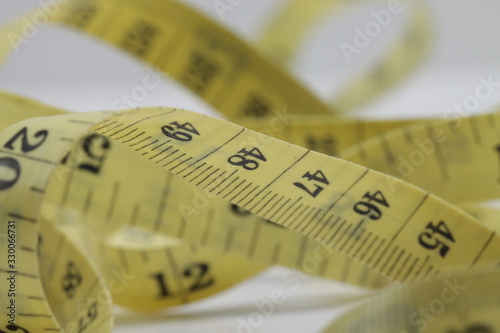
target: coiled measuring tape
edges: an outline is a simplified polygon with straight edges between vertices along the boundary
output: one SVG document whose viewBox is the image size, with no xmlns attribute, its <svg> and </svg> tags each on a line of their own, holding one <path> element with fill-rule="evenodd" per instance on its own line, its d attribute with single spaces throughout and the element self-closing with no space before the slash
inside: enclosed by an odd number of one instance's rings
<svg viewBox="0 0 500 333">
<path fill-rule="evenodd" d="M 339 109 L 345 112 L 360 106 L 391 87 L 412 70 L 423 59 L 430 44 L 430 24 L 428 16 L 428 12 L 421 2 L 403 1 L 396 12 L 400 12 L 408 8 L 411 15 L 409 22 L 395 44 L 391 47 L 387 51 L 374 66 L 351 79 L 345 84 L 341 91 L 334 94 L 329 98 L 335 109 Z M 334 0 L 320 0 L 312 3 L 305 0 L 294 0 L 286 3 L 276 17 L 272 19 L 261 35 L 259 45 L 262 50 L 289 64 L 300 50 L 300 46 L 307 40 L 308 32 L 326 16 L 330 17 L 332 12 L 338 15 L 354 2 Z M 345 46 L 343 53 L 352 56 L 361 51 L 354 46 Z M 383 27 L 391 24 L 393 14 L 386 9 Z"/>
<path fill-rule="evenodd" d="M 328 329 L 333 332 L 407 330 L 495 332 L 499 329 L 497 288 L 500 246 L 496 223 L 489 217 L 485 225 L 464 211 L 415 186 L 366 167 L 389 171 L 404 179 L 396 159 L 410 148 L 433 147 L 433 155 L 423 162 L 430 173 L 427 179 L 415 169 L 411 181 L 426 189 L 431 188 L 457 205 L 478 199 L 495 198 L 496 169 L 491 165 L 478 177 L 470 172 L 460 173 L 478 156 L 497 158 L 495 127 L 496 114 L 468 119 L 472 126 L 458 126 L 456 122 L 411 125 L 400 131 L 401 122 L 360 122 L 330 116 L 330 109 L 233 36 L 174 1 L 109 1 L 74 1 L 59 10 L 53 21 L 78 28 L 120 47 L 169 73 L 237 122 L 256 129 L 271 124 L 282 125 L 278 134 L 297 143 L 308 143 L 322 121 L 322 133 L 331 135 L 332 128 L 344 129 L 339 150 L 370 135 L 384 133 L 342 153 L 343 160 L 309 150 L 226 121 L 183 110 L 152 108 L 129 111 L 70 114 L 5 94 L 1 98 L 3 111 L 0 159 L 1 172 L 0 189 L 4 225 L 0 269 L 3 281 L 8 281 L 0 301 L 6 320 L 0 330 L 11 332 L 109 332 L 112 325 L 111 302 L 133 308 L 150 309 L 181 304 L 212 295 L 273 264 L 291 266 L 309 273 L 372 288 L 383 287 L 395 281 L 412 287 L 386 287 L 366 304 Z M 440 282 L 461 301 L 446 307 L 432 321 L 410 311 L 432 301 Z M 459 173 L 461 181 L 477 185 L 478 191 L 445 194 L 444 184 L 450 184 Z M 273 117 L 272 110 L 285 104 L 295 121 Z M 488 127 L 488 133 L 471 142 L 469 134 Z M 457 142 L 469 144 L 457 156 Z M 132 277 L 125 288 L 118 281 Z"/>
</svg>

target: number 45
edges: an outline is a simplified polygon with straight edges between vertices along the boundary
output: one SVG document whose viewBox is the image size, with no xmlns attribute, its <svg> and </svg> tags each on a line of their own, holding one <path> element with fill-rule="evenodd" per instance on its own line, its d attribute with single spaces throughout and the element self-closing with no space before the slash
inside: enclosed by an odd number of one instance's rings
<svg viewBox="0 0 500 333">
<path fill-rule="evenodd" d="M 439 248 L 440 256 L 444 258 L 450 249 L 449 245 L 446 244 L 446 240 L 452 242 L 456 242 L 451 232 L 444 221 L 440 221 L 436 226 L 431 221 L 426 227 L 426 231 L 419 235 L 419 244 L 428 249 L 433 250 Z"/>
</svg>

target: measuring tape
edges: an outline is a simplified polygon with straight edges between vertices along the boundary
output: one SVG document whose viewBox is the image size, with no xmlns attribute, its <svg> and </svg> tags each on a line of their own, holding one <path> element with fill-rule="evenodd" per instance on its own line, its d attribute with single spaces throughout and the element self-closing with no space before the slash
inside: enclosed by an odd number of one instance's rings
<svg viewBox="0 0 500 333">
<path fill-rule="evenodd" d="M 398 10 L 391 12 L 385 8 L 385 21 L 377 21 L 380 29 L 391 24 L 394 16 L 406 9 L 411 13 L 411 19 L 392 47 L 388 49 L 372 67 L 363 71 L 343 85 L 342 91 L 332 94 L 330 104 L 336 109 L 346 112 L 363 104 L 393 86 L 419 64 L 424 58 L 430 45 L 430 22 L 428 12 L 422 2 L 402 1 Z M 312 3 L 305 0 L 294 0 L 286 3 L 280 11 L 264 29 L 260 37 L 259 45 L 262 50 L 282 61 L 289 63 L 294 59 L 301 50 L 300 46 L 307 40 L 308 32 L 326 16 L 330 17 L 333 12 L 339 16 L 348 5 L 352 6 L 352 1 L 328 0 L 320 0 Z M 344 46 L 343 56 L 357 54 L 361 51 L 355 45 Z M 371 35 L 365 35 L 366 40 L 370 39 Z"/>
<path fill-rule="evenodd" d="M 494 332 L 500 328 L 493 313 L 499 302 L 485 302 L 475 309 L 468 300 L 479 300 L 485 293 L 498 301 L 497 289 L 488 287 L 498 280 L 500 241 L 490 217 L 484 225 L 471 215 L 426 191 L 430 188 L 455 204 L 494 197 L 493 181 L 489 180 L 491 190 L 453 194 L 416 174 L 408 183 L 380 171 L 398 170 L 394 160 L 413 146 L 411 140 L 400 140 L 399 135 L 424 141 L 431 134 L 435 155 L 425 165 L 432 170 L 430 178 L 443 173 L 434 163 L 446 162 L 449 178 L 440 182 L 450 184 L 468 160 L 485 153 L 495 140 L 494 127 L 478 117 L 467 119 L 479 129 L 491 126 L 482 146 L 470 140 L 466 127 L 458 128 L 456 122 L 427 125 L 409 125 L 400 133 L 403 122 L 364 122 L 333 117 L 329 109 L 270 62 L 218 26 L 174 1 L 72 1 L 53 16 L 54 22 L 75 27 L 130 52 L 182 82 L 240 125 L 187 111 L 165 108 L 150 108 L 122 112 L 68 113 L 6 94 L 0 96 L 3 112 L 0 155 L 1 179 L 4 248 L 0 254 L 0 272 L 9 282 L 0 301 L 7 322 L 0 330 L 32 332 L 58 331 L 73 332 L 109 332 L 112 325 L 111 302 L 138 309 L 152 309 L 194 301 L 217 293 L 274 264 L 291 266 L 307 273 L 377 289 L 396 282 L 413 286 L 383 288 L 374 300 L 332 326 L 332 331 L 366 331 L 380 312 L 380 331 L 398 327 L 387 322 L 391 309 L 406 301 L 404 310 L 423 304 L 412 295 L 431 297 L 421 291 L 457 277 L 472 291 L 459 290 L 468 298 L 455 307 L 446 307 L 444 316 L 426 324 L 448 329 L 455 308 L 468 314 L 467 321 L 454 326 L 469 332 L 480 324 Z M 299 144 L 319 143 L 317 150 L 333 149 L 313 135 L 331 135 L 332 128 L 340 129 L 332 154 L 342 151 L 343 160 L 279 140 L 246 127 L 260 130 Z M 279 118 L 272 111 L 285 105 L 294 119 Z M 456 142 L 470 144 L 455 161 Z M 382 132 L 379 136 L 344 151 L 345 147 Z M 366 325 L 352 326 L 353 318 L 364 318 Z M 482 183 L 495 173 L 489 171 L 481 175 Z M 377 162 L 381 157 L 394 156 L 385 163 Z M 403 315 L 398 315 L 402 327 L 407 327 Z M 385 304 L 372 313 L 373 304 Z M 414 331 L 425 324 L 419 323 L 411 326 Z"/>
</svg>

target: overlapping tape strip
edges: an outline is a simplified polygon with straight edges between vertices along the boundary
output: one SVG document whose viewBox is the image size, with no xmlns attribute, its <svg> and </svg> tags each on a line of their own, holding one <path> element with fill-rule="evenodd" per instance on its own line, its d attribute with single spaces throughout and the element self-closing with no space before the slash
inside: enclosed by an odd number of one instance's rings
<svg viewBox="0 0 500 333">
<path fill-rule="evenodd" d="M 495 209 L 478 206 L 475 202 L 498 198 L 498 113 L 451 122 L 376 122 L 342 118 L 288 76 L 285 72 L 224 29 L 173 0 L 77 0 L 66 3 L 52 18 L 54 23 L 74 28 L 113 44 L 166 72 L 205 99 L 233 122 L 229 122 L 188 111 L 161 107 L 118 112 L 69 113 L 4 93 L 0 97 L 2 112 L 0 139 L 0 213 L 2 217 L 0 264 L 2 315 L 0 332 L 110 332 L 112 325 L 112 303 L 139 309 L 153 309 L 186 303 L 213 295 L 276 263 L 317 275 L 377 290 L 363 305 L 327 328 L 325 332 L 496 332 L 500 330 L 498 280 L 500 260 L 500 241 Z M 416 57 L 396 71 L 387 64 L 377 70 L 388 73 L 387 87 L 414 65 Z M 375 82 L 367 79 L 353 90 L 364 100 L 383 89 L 364 89 Z M 299 15 L 302 1 L 294 1 L 283 12 L 282 18 Z M 19 32 L 20 24 L 14 23 L 4 30 L 11 36 Z M 409 162 L 402 171 L 398 158 L 406 155 Z M 320 11 L 313 11 L 302 22 L 312 22 Z M 272 111 L 284 107 L 293 118 Z M 421 43 L 424 33 L 412 34 Z"/>
</svg>

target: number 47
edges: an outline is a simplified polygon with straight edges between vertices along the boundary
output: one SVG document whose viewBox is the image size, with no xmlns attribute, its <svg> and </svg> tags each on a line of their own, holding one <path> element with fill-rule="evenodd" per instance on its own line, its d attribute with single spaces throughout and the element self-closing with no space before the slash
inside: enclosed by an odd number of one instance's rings
<svg viewBox="0 0 500 333">
<path fill-rule="evenodd" d="M 312 174 L 309 172 L 307 172 L 301 177 L 307 179 L 307 181 L 313 181 L 319 183 L 326 184 L 324 185 L 329 185 L 329 182 L 325 176 L 322 171 L 319 170 Z M 297 182 L 292 183 L 297 187 L 303 190 L 313 197 L 315 198 L 324 188 L 324 187 L 314 184 L 316 188 L 313 190 L 308 189 L 303 183 Z"/>
</svg>

